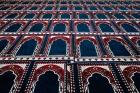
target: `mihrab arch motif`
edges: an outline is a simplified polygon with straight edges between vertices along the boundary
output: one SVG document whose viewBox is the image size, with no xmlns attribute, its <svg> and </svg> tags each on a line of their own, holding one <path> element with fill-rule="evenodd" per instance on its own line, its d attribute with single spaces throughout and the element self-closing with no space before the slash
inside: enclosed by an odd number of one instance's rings
<svg viewBox="0 0 140 93">
<path fill-rule="evenodd" d="M 60 35 L 58 36 L 57 36 L 49 38 L 48 43 L 49 44 L 48 51 L 47 51 L 49 55 L 51 52 L 51 56 L 53 53 L 53 55 L 57 55 L 55 54 L 60 55 L 62 56 L 71 54 L 70 47 L 70 38 L 69 37 L 65 37 Z M 61 46 L 65 48 L 59 51 L 56 50 L 60 47 L 61 47 Z M 57 45 L 57 47 L 54 45 L 58 43 L 59 43 L 61 44 Z M 52 48 L 53 47 L 54 47 L 56 48 Z M 58 41 L 58 42 L 57 43 L 57 41 Z M 52 50 L 51 51 L 51 49 L 52 49 Z M 55 51 L 56 51 L 56 52 L 55 53 Z"/>
<path fill-rule="evenodd" d="M 107 37 L 103 39 L 105 44 L 108 48 L 113 54 L 115 56 L 131 56 L 132 54 L 130 53 L 132 52 L 128 50 L 130 50 L 127 43 L 122 39 L 121 38 L 113 37 Z"/>
<path fill-rule="evenodd" d="M 1 52 L 5 49 L 7 49 L 7 46 L 11 44 L 12 44 L 12 42 L 16 39 L 13 37 L 0 37 L 0 52 Z"/>
<path fill-rule="evenodd" d="M 66 30 L 66 25 L 63 23 L 58 23 L 56 24 L 55 25 L 53 31 L 54 32 L 66 32 L 67 28 Z"/>
<path fill-rule="evenodd" d="M 140 67 L 136 66 L 128 66 L 130 67 L 126 67 L 123 71 L 123 74 L 128 82 L 130 84 L 128 85 L 135 86 L 136 87 L 139 92 L 140 92 L 140 85 L 139 87 L 140 83 Z"/>
<path fill-rule="evenodd" d="M 16 55 L 22 56 L 23 54 L 23 56 L 30 55 L 30 56 L 33 55 L 34 51 L 35 51 L 36 47 L 39 47 L 42 41 L 43 40 L 39 37 L 26 37 L 28 38 L 25 38 L 20 42 L 20 46 L 18 46 L 18 51 L 16 51 Z M 39 49 L 38 48 L 38 50 L 39 50 Z"/>
<path fill-rule="evenodd" d="M 98 24 L 102 32 L 114 32 L 113 28 L 112 28 L 111 24 L 103 23 L 99 23 L 101 24 Z"/>
<path fill-rule="evenodd" d="M 60 39 L 55 40 L 57 41 L 53 41 L 53 43 L 52 43 L 50 48 L 49 55 L 66 55 L 67 53 L 66 54 L 67 50 L 67 44 L 64 40 Z"/>
<path fill-rule="evenodd" d="M 20 81 L 24 72 L 23 68 L 17 65 L 6 65 L 8 66 L 1 67 L 0 70 L 0 87 L 1 93 L 8 93 L 13 91 L 17 88 L 15 86 L 15 89 L 13 85 L 18 84 Z"/>
<path fill-rule="evenodd" d="M 134 24 L 129 22 L 117 22 L 117 23 L 121 28 L 123 31 L 124 32 L 130 32 L 128 33 L 136 32 L 134 33 L 139 32 L 139 28 Z"/>
<path fill-rule="evenodd" d="M 6 32 L 17 32 L 22 26 L 22 24 L 20 23 L 14 23 L 10 25 L 5 31 Z"/>
<path fill-rule="evenodd" d="M 78 25 L 77 23 L 77 28 L 78 32 L 90 32 L 89 26 L 85 23 L 79 23 Z"/>
<path fill-rule="evenodd" d="M 80 53 L 81 57 L 86 57 L 97 56 L 97 51 L 96 47 L 93 43 L 92 41 L 88 40 L 83 40 L 82 42 L 81 40 L 80 47 L 80 51 L 81 55 Z"/>
<path fill-rule="evenodd" d="M 110 48 L 113 53 L 114 56 L 131 56 L 131 55 L 127 49 L 122 43 L 115 40 L 110 40 L 108 43 L 109 48 Z"/>
<path fill-rule="evenodd" d="M 55 89 L 57 90 L 60 90 L 60 86 L 63 90 L 64 86 L 63 83 L 64 85 L 64 69 L 56 65 L 51 64 L 49 65 L 45 65 L 35 70 L 35 72 L 33 78 L 33 82 L 37 82 L 35 83 L 38 84 L 40 83 L 36 83 L 39 82 L 39 79 L 40 81 L 42 76 L 42 81 L 43 80 L 49 82 L 47 80 L 43 79 L 43 77 L 47 76 L 48 73 L 49 75 L 49 73 L 57 78 L 54 79 L 56 80 L 51 82 L 56 82 L 57 83 L 51 83 L 50 81 L 50 84 L 53 84 L 51 85 L 55 84 L 56 85 Z M 69 79 L 70 77 L 70 72 L 67 71 L 68 77 Z M 55 91 L 55 93 L 60 93 L 57 91 Z M 53 80 L 51 78 L 48 79 Z M 50 91 L 52 91 L 51 89 Z M 62 89 L 61 91 L 63 91 Z M 44 91 L 43 93 L 45 93 Z M 37 85 L 35 87 L 37 86 L 38 87 Z M 59 86 L 59 89 L 58 88 Z"/>
<path fill-rule="evenodd" d="M 107 78 L 102 75 L 98 73 L 96 73 L 92 74 L 92 75 L 88 80 L 89 84 L 88 85 L 88 93 L 114 93 L 113 87 L 112 87 Z"/>
<path fill-rule="evenodd" d="M 29 40 L 23 43 L 16 54 L 17 56 L 24 55 L 33 55 L 35 49 L 37 45 L 37 41 L 34 40 L 34 39 L 30 39 L 32 40 Z"/>
<path fill-rule="evenodd" d="M 41 32 L 44 26 L 44 24 L 42 23 L 35 23 L 34 25 L 33 23 L 33 27 L 32 25 L 29 31 L 30 32 Z"/>
<path fill-rule="evenodd" d="M 110 83 L 115 84 L 115 82 L 113 76 L 111 72 L 103 68 L 99 67 L 90 67 L 86 69 L 82 72 L 82 76 L 84 84 L 87 84 L 88 83 L 87 79 L 94 73 L 100 73 L 104 76 L 105 76 L 109 79 Z"/>
<path fill-rule="evenodd" d="M 57 74 L 56 74 L 52 71 L 46 71 L 44 74 L 40 75 L 38 81 L 36 83 L 35 90 L 34 88 L 34 93 L 60 93 L 60 89 L 59 80 L 58 81 L 59 78 Z"/>
<path fill-rule="evenodd" d="M 90 87 L 94 85 L 91 85 L 91 82 L 93 82 L 95 82 L 91 80 L 95 77 L 93 76 L 101 78 L 106 81 L 105 82 L 109 81 L 108 82 L 108 84 L 106 84 L 110 86 L 108 87 L 109 86 L 104 87 L 105 90 L 109 88 L 110 89 L 112 84 L 113 86 L 112 87 L 114 87 L 115 83 L 115 81 L 111 72 L 103 68 L 99 67 L 90 67 L 86 69 L 82 72 L 82 77 L 85 89 L 87 87 L 88 87 L 86 91 L 89 91 L 89 93 L 93 93 L 91 92 L 93 91 L 88 89 L 92 88 Z M 109 91 L 113 91 L 110 93 L 114 93 L 113 88 Z M 99 86 L 98 87 L 103 85 L 98 84 Z M 104 92 L 107 93 L 107 92 L 108 91 Z M 91 81 L 90 83 L 89 81 L 90 81 Z"/>
<path fill-rule="evenodd" d="M 98 48 L 97 41 L 94 38 L 88 37 L 85 36 L 85 37 L 81 37 L 76 40 L 76 43 L 78 47 L 79 52 L 76 53 L 78 54 L 79 57 L 80 55 L 83 56 L 81 53 L 83 53 L 84 54 L 84 56 L 88 56 L 89 55 L 89 56 L 97 56 L 99 53 L 98 53 L 98 49 L 97 49 Z M 84 44 L 82 44 L 83 41 L 87 41 L 87 42 L 89 45 L 86 44 L 84 43 Z M 87 55 L 85 54 L 85 50 L 86 52 L 91 52 Z M 93 51 L 89 50 L 92 49 Z M 81 48 L 83 51 L 81 51 Z M 90 47 L 89 45 L 91 45 Z M 82 45 L 81 44 L 82 44 Z M 88 51 L 87 50 L 88 50 Z"/>
</svg>

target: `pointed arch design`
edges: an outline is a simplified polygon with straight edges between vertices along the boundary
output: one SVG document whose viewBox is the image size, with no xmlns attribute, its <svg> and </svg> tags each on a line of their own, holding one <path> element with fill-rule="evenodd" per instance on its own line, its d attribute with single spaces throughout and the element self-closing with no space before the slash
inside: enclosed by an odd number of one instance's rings
<svg viewBox="0 0 140 93">
<path fill-rule="evenodd" d="M 110 83 L 113 84 L 115 84 L 115 81 L 111 72 L 103 68 L 99 67 L 90 67 L 86 69 L 82 72 L 82 77 L 84 84 L 87 84 L 88 83 L 88 79 L 91 75 L 92 76 L 93 73 L 99 73 L 108 78 Z"/>
<path fill-rule="evenodd" d="M 67 46 L 67 50 L 65 51 L 67 51 L 67 55 L 70 55 L 71 54 L 71 50 L 70 46 L 71 44 L 70 39 L 71 41 L 70 36 L 66 36 L 58 35 L 57 36 L 53 36 L 48 39 L 48 42 L 49 46 L 45 49 L 47 50 L 46 53 L 49 54 L 49 49 L 52 43 L 57 40 L 60 39 L 66 42 Z"/>
<path fill-rule="evenodd" d="M 44 27 L 44 24 L 42 23 L 36 23 L 30 28 L 29 32 L 41 32 Z"/>
<path fill-rule="evenodd" d="M 16 32 L 21 28 L 22 24 L 20 23 L 15 23 L 11 25 L 4 31 L 7 32 Z"/>
<path fill-rule="evenodd" d="M 58 23 L 56 24 L 55 25 L 53 31 L 54 32 L 66 32 L 66 25 L 62 23 Z"/>
<path fill-rule="evenodd" d="M 88 90 L 89 92 L 87 93 L 114 93 L 113 87 L 112 87 L 107 78 L 102 75 L 98 73 L 96 73 L 92 74 L 92 76 L 88 79 L 89 83 L 88 86 Z"/>
<path fill-rule="evenodd" d="M 67 44 L 64 40 L 60 39 L 59 39 L 55 41 L 51 44 L 51 46 L 50 50 L 49 55 L 66 55 L 67 53 Z"/>
<path fill-rule="evenodd" d="M 85 36 L 80 38 L 79 38 L 76 40 L 76 44 L 79 45 L 80 45 L 80 42 L 84 40 L 88 40 L 94 42 L 92 43 L 97 44 L 97 41 L 93 38 Z"/>
<path fill-rule="evenodd" d="M 33 55 L 34 51 L 35 50 L 37 45 L 37 41 L 33 40 L 35 39 L 30 39 L 32 40 L 29 40 L 23 43 L 16 54 L 17 56 L 24 55 Z"/>
<path fill-rule="evenodd" d="M 20 44 L 24 43 L 29 40 L 33 39 L 36 40 L 40 45 L 42 41 L 42 38 L 41 37 L 33 36 L 31 37 L 27 37 L 22 40 Z"/>
<path fill-rule="evenodd" d="M 54 36 L 56 37 L 49 38 L 49 43 L 51 43 L 59 39 L 61 39 L 65 41 L 69 44 L 70 44 L 70 39 L 69 38 L 71 37 L 65 37 L 60 35 L 58 36 Z"/>
<path fill-rule="evenodd" d="M 11 71 L 6 71 L 8 72 L 4 72 L 1 76 L 0 74 L 0 87 L 1 93 L 9 93 L 11 89 L 15 82 L 14 79 L 15 81 L 16 75 Z"/>
<path fill-rule="evenodd" d="M 76 21 L 75 20 L 74 25 L 78 26 L 76 25 L 81 24 L 83 23 L 88 25 L 89 27 L 90 25 L 90 21 Z"/>
<path fill-rule="evenodd" d="M 3 36 L 5 37 L 0 37 L 0 40 L 6 40 L 11 44 L 15 39 L 16 38 L 9 36 L 11 37 L 7 37 Z"/>
<path fill-rule="evenodd" d="M 109 48 L 110 48 L 114 55 L 115 56 L 131 56 L 131 55 L 127 49 L 122 43 L 115 40 L 110 40 L 108 43 Z"/>
<path fill-rule="evenodd" d="M 60 87 L 61 88 L 63 89 L 64 87 L 63 83 L 64 85 L 64 76 L 65 78 L 64 69 L 63 68 L 57 65 L 51 64 L 46 64 L 48 65 L 44 65 L 36 69 L 35 69 L 32 81 L 32 84 L 34 84 L 39 80 L 39 76 L 41 76 L 41 75 L 46 73 L 44 72 L 50 71 L 58 75 L 59 79 Z M 68 77 L 66 78 L 70 79 L 70 73 L 71 72 L 67 71 L 67 75 Z M 68 83 L 70 83 L 69 80 Z M 59 90 L 62 91 L 64 90 Z"/>
<path fill-rule="evenodd" d="M 139 80 L 140 74 L 140 67 L 136 66 L 128 66 L 130 67 L 126 67 L 123 71 L 123 75 L 124 75 L 126 79 L 129 84 L 129 85 L 134 86 L 135 86 L 135 89 L 136 87 L 139 93 L 140 91 L 140 87 L 139 86 L 140 78 Z"/>
<path fill-rule="evenodd" d="M 17 76 L 15 81 L 18 82 L 20 81 L 24 72 L 24 70 L 21 66 L 15 65 L 6 65 L 8 66 L 1 67 L 0 70 L 0 74 L 1 74 L 8 71 L 13 71 Z"/>
<path fill-rule="evenodd" d="M 92 41 L 87 40 L 83 40 L 80 44 L 80 52 L 82 57 L 96 56 L 98 55 L 97 52 L 97 50 L 95 46 Z"/>
<path fill-rule="evenodd" d="M 0 81 L 1 79 L 0 83 L 1 81 L 0 87 L 2 88 L 1 91 L 3 93 L 9 93 L 9 92 L 11 89 L 12 87 L 12 90 L 15 90 L 15 86 L 13 85 L 17 84 L 15 85 L 19 84 L 22 78 L 24 71 L 22 67 L 17 65 L 7 65 L 0 68 L 0 77 L 1 77 Z M 6 83 L 5 81 L 6 79 Z"/>
<path fill-rule="evenodd" d="M 90 32 L 89 26 L 85 23 L 79 23 L 78 25 L 77 23 L 77 28 L 78 32 Z"/>
<path fill-rule="evenodd" d="M 122 23 L 121 26 L 126 32 L 140 32 L 135 28 L 136 27 L 132 25 L 134 24 L 126 23 Z"/>
<path fill-rule="evenodd" d="M 123 74 L 128 82 L 129 83 L 133 83 L 132 79 L 130 78 L 134 75 L 133 74 L 137 72 L 140 73 L 140 67 L 136 66 L 128 66 L 130 67 L 126 67 L 123 71 Z"/>
<path fill-rule="evenodd" d="M 35 70 L 34 76 L 33 77 L 33 81 L 38 81 L 36 80 L 40 77 L 38 76 L 41 75 L 41 74 L 46 72 L 47 71 L 53 71 L 60 76 L 60 79 L 63 83 L 64 79 L 64 69 L 56 65 L 51 65 L 53 64 L 49 65 L 45 65 Z M 69 72 L 68 71 L 68 73 L 69 73 Z"/>
<path fill-rule="evenodd" d="M 60 88 L 60 84 L 58 75 L 56 74 L 52 71 L 46 71 L 44 74 L 40 75 L 38 81 L 36 83 L 35 90 L 34 88 L 34 93 L 47 93 L 45 92 L 50 93 L 59 93 Z"/>
<path fill-rule="evenodd" d="M 122 38 L 112 36 L 108 36 L 103 39 L 106 46 L 110 40 L 115 40 L 124 44 L 124 45 L 128 45 L 127 44 Z"/>
<path fill-rule="evenodd" d="M 104 23 L 100 23 L 99 26 L 102 32 L 114 32 L 113 27 L 112 29 L 111 25 Z"/>
</svg>

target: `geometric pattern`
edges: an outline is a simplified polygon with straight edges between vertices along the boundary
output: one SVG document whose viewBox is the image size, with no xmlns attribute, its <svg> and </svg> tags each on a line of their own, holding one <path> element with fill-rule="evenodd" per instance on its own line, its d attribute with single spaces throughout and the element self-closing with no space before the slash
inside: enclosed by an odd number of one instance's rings
<svg viewBox="0 0 140 93">
<path fill-rule="evenodd" d="M 96 0 L 71 0 L 73 1 L 59 0 L 54 1 L 52 0 L 38 0 L 34 1 L 30 0 L 11 0 L 13 1 L 5 0 L 7 1 L 1 0 L 0 3 L 0 91 L 3 93 L 139 93 L 140 91 L 140 48 L 140 1 L 116 1 L 102 0 L 104 1 Z"/>
</svg>

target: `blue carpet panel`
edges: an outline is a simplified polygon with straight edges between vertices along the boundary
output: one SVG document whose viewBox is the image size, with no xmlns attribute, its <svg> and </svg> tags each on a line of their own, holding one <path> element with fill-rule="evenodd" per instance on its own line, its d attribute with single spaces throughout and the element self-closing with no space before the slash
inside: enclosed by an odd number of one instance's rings
<svg viewBox="0 0 140 93">
<path fill-rule="evenodd" d="M 140 25 L 140 0 L 0 0 L 0 93 L 140 93 Z"/>
</svg>

